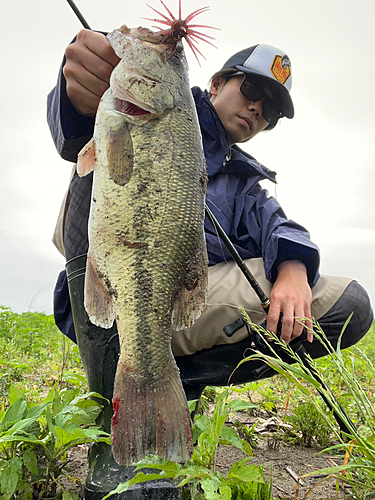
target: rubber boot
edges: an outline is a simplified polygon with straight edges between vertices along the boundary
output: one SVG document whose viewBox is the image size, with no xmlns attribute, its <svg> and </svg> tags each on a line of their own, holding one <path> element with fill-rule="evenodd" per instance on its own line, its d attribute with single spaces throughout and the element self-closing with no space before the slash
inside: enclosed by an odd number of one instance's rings
<svg viewBox="0 0 375 500">
<path fill-rule="evenodd" d="M 100 394 L 109 401 L 100 400 L 104 408 L 97 421 L 106 432 L 110 433 L 113 412 L 112 401 L 115 374 L 119 355 L 119 340 L 117 330 L 115 326 L 109 329 L 97 327 L 90 322 L 83 305 L 85 272 L 86 266 L 86 254 L 69 260 L 66 265 L 68 284 L 77 341 L 89 388 L 89 390 Z M 89 450 L 89 470 L 85 485 L 85 500 L 101 500 L 104 496 L 117 487 L 119 483 L 125 482 L 134 476 L 134 467 L 120 466 L 113 458 L 110 445 L 103 443 L 94 443 Z M 169 481 L 156 480 L 132 486 L 127 492 L 113 496 L 114 499 L 129 500 L 181 500 L 181 490 Z M 155 472 L 147 469 L 142 472 L 148 473 Z"/>
</svg>

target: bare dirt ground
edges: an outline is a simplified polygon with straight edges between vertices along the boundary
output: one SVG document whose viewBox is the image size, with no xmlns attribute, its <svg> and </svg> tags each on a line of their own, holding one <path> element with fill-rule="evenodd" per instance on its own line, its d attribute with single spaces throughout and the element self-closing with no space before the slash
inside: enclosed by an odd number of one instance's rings
<svg viewBox="0 0 375 500">
<path fill-rule="evenodd" d="M 342 493 L 338 494 L 336 490 L 336 480 L 314 476 L 301 479 L 302 483 L 297 487 L 297 480 L 290 475 L 294 473 L 297 478 L 322 468 L 331 466 L 326 460 L 338 459 L 327 454 L 319 454 L 319 450 L 312 448 L 286 446 L 280 442 L 276 450 L 275 448 L 263 440 L 254 451 L 254 458 L 252 463 L 264 466 L 264 473 L 266 481 L 270 478 L 272 469 L 273 485 L 273 497 L 285 499 L 302 499 L 306 498 L 313 499 L 326 500 L 336 498 L 342 498 Z M 231 465 L 244 456 L 238 449 L 225 447 L 227 449 L 220 449 L 218 455 L 217 460 L 218 470 L 224 474 L 228 471 Z"/>
<path fill-rule="evenodd" d="M 288 500 L 305 499 L 325 500 L 343 498 L 343 492 L 336 490 L 336 480 L 318 475 L 313 475 L 307 478 L 303 477 L 297 488 L 297 478 L 317 470 L 332 465 L 332 460 L 338 464 L 342 464 L 344 458 L 320 453 L 319 448 L 312 448 L 288 445 L 269 437 L 264 437 L 258 440 L 257 446 L 254 450 L 254 456 L 252 463 L 264 466 L 265 479 L 269 480 L 272 470 L 273 482 L 273 497 Z M 71 476 L 77 478 L 77 482 L 66 481 L 65 486 L 71 491 L 79 495 L 80 500 L 84 498 L 84 482 L 87 472 L 87 456 L 88 446 L 79 446 L 71 450 L 68 456 L 69 466 L 72 471 Z M 233 447 L 225 446 L 220 446 L 217 454 L 216 467 L 224 476 L 233 464 L 245 456 L 242 452 Z"/>
</svg>

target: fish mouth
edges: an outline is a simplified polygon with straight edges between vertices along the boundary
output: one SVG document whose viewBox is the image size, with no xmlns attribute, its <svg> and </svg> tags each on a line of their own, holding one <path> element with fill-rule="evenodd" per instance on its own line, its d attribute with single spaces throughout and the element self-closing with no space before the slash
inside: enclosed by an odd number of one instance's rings
<svg viewBox="0 0 375 500">
<path fill-rule="evenodd" d="M 116 110 L 129 116 L 140 116 L 150 114 L 156 115 L 156 110 L 150 106 L 135 97 L 123 84 L 123 83 L 117 74 L 112 74 L 111 81 L 112 92 L 116 102 Z M 139 73 L 135 68 L 123 68 L 124 73 L 126 69 L 126 74 L 128 78 L 135 78 L 136 80 L 143 80 L 144 76 Z M 148 78 L 152 82 L 157 82 Z"/>
<path fill-rule="evenodd" d="M 131 116 L 140 116 L 148 114 L 151 114 L 151 112 L 142 108 L 135 104 L 129 101 L 119 99 L 119 111 L 124 114 Z"/>
<path fill-rule="evenodd" d="M 152 109 L 142 103 L 140 103 L 135 100 L 130 98 L 124 99 L 115 97 L 115 107 L 116 111 L 126 115 L 135 117 L 139 116 L 155 114 L 155 110 Z"/>
</svg>

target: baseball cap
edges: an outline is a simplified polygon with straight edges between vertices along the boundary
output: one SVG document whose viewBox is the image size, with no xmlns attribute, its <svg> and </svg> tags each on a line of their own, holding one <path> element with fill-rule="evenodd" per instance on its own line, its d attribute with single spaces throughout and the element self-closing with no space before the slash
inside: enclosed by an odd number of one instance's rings
<svg viewBox="0 0 375 500">
<path fill-rule="evenodd" d="M 265 79 L 271 83 L 276 92 L 281 104 L 283 115 L 289 118 L 293 118 L 294 114 L 294 108 L 290 93 L 292 82 L 291 61 L 285 52 L 273 46 L 265 44 L 258 44 L 238 52 L 231 57 L 224 65 L 222 69 L 231 68 L 233 67 L 246 74 L 250 74 L 257 78 Z"/>
</svg>

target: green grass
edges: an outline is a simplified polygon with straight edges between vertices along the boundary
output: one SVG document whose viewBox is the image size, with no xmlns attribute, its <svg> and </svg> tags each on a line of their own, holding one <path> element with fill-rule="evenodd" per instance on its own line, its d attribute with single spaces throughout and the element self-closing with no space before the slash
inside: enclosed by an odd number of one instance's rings
<svg viewBox="0 0 375 500">
<path fill-rule="evenodd" d="M 53 385 L 57 382 L 67 385 L 66 381 L 70 375 L 75 377 L 77 386 L 77 379 L 81 381 L 83 393 L 87 391 L 84 380 L 78 348 L 57 329 L 53 316 L 35 312 L 25 312 L 21 314 L 14 313 L 9 307 L 0 305 L 0 404 L 5 407 L 9 402 L 9 389 L 11 382 L 18 384 L 20 388 L 36 400 Z"/>
<path fill-rule="evenodd" d="M 330 353 L 328 359 L 331 370 L 324 370 L 325 364 L 321 368 L 321 361 L 317 362 L 309 358 L 309 366 L 303 363 L 296 352 L 273 336 L 273 341 L 279 344 L 297 363 L 290 365 L 282 361 L 278 356 L 272 357 L 258 353 L 247 359 L 263 359 L 273 368 L 297 387 L 299 391 L 312 405 L 313 410 L 318 414 L 322 422 L 330 429 L 336 440 L 334 445 L 325 450 L 345 453 L 345 461 L 342 465 L 321 470 L 317 473 L 326 474 L 352 487 L 354 496 L 359 500 L 375 498 L 375 399 L 371 382 L 375 376 L 375 368 L 372 361 L 373 347 L 373 327 L 367 339 L 362 340 L 361 345 L 344 352 L 340 350 L 340 339 L 336 350 L 331 346 L 319 325 L 315 324 L 316 336 Z M 319 393 L 323 393 L 329 402 L 331 408 L 346 426 L 346 430 L 341 432 L 331 414 L 321 403 Z M 337 387 L 333 388 L 332 392 L 328 389 L 332 371 L 340 383 L 340 390 L 341 394 L 337 394 Z M 267 332 L 256 325 L 251 325 L 265 338 Z M 346 401 L 350 403 L 346 405 L 346 413 L 342 408 L 344 396 Z M 344 333 L 346 324 L 342 329 Z M 317 379 L 317 374 L 322 382 Z"/>
<path fill-rule="evenodd" d="M 22 391 L 29 404 L 41 404 L 53 387 L 63 390 L 78 390 L 82 395 L 88 391 L 77 347 L 60 332 L 55 325 L 53 316 L 36 312 L 14 313 L 8 306 L 0 306 L 0 411 L 6 411 L 10 404 L 9 395 L 11 384 Z M 333 421 L 313 386 L 307 390 L 304 383 L 290 377 L 276 376 L 269 380 L 263 380 L 230 389 L 230 400 L 236 399 L 248 402 L 248 411 L 266 411 L 273 414 L 277 413 L 280 419 L 284 419 L 284 413 L 288 414 L 287 420 L 294 426 L 295 435 L 301 436 L 300 442 L 306 445 L 325 446 L 334 437 L 337 441 L 337 434 L 330 425 Z M 373 380 L 374 374 L 370 367 L 370 360 L 375 360 L 375 322 L 368 334 L 355 346 L 340 353 L 338 364 L 326 357 L 316 361 L 316 367 L 328 386 L 332 388 L 336 396 L 351 418 L 363 432 L 374 425 L 374 397 Z M 357 474 L 350 464 L 357 464 L 361 469 L 371 461 L 370 473 L 366 470 L 363 474 L 369 475 L 373 481 L 373 438 L 367 438 L 367 433 L 360 447 L 355 441 L 352 449 L 347 450 L 350 456 L 350 461 L 348 467 L 348 480 L 357 484 L 357 498 L 361 498 L 360 473 Z M 207 410 L 212 403 L 220 403 L 224 388 L 210 388 L 205 391 L 203 399 L 203 410 Z M 238 432 L 243 444 L 245 439 L 254 447 L 256 440 L 253 429 L 242 429 Z M 367 414 L 353 395 L 353 386 L 359 389 L 364 402 L 370 402 Z M 216 498 L 220 489 L 229 496 L 226 478 L 220 479 L 217 489 L 211 498 Z M 207 477 L 207 490 L 216 485 L 217 477 Z M 204 414 L 200 422 L 207 426 L 211 425 Z M 370 483 L 366 482 L 367 493 L 374 493 Z M 370 458 L 363 459 L 364 452 L 369 453 Z M 310 419 L 305 418 L 307 413 L 315 417 Z M 313 401 L 312 396 L 316 397 L 316 405 Z"/>
<path fill-rule="evenodd" d="M 94 424 L 95 419 L 101 410 L 99 404 L 92 400 L 87 392 L 87 386 L 77 347 L 57 329 L 53 316 L 36 312 L 14 313 L 8 306 L 0 306 L 0 500 L 58 499 L 77 500 L 79 496 L 64 489 L 61 478 L 74 478 L 69 468 L 66 456 L 69 449 L 79 444 L 96 441 L 108 441 L 109 437 L 101 432 Z"/>
<path fill-rule="evenodd" d="M 348 389 L 343 376 L 343 370 L 359 382 L 363 391 L 370 395 L 374 392 L 374 384 L 371 372 L 369 368 L 369 361 L 375 360 L 375 321 L 368 333 L 354 346 L 342 351 L 342 369 L 338 370 L 329 356 L 315 360 L 316 366 L 329 387 L 333 389 L 338 400 L 353 420 L 357 422 L 360 418 L 357 406 Z M 311 404 L 308 397 L 302 396 L 296 384 L 284 377 L 276 376 L 272 378 L 248 384 L 235 389 L 243 398 L 246 394 L 250 401 L 257 401 L 260 407 L 267 410 L 277 409 L 277 412 L 281 417 L 285 410 L 290 413 L 297 409 L 297 415 L 301 414 L 301 429 L 303 425 L 303 420 L 308 413 L 306 408 Z M 325 442 L 324 433 L 317 432 L 321 442 Z M 304 436 L 309 443 L 310 436 Z"/>
<path fill-rule="evenodd" d="M 341 352 L 343 355 L 343 362 L 345 369 L 353 374 L 362 384 L 368 388 L 372 387 L 372 382 L 369 378 L 368 364 L 366 358 L 370 360 L 375 360 L 375 321 L 368 333 L 354 346 Z M 338 370 L 333 370 L 329 358 L 325 357 L 317 361 L 317 365 L 320 371 L 325 374 L 326 379 L 334 386 L 340 384 L 342 380 L 342 377 Z"/>
</svg>

